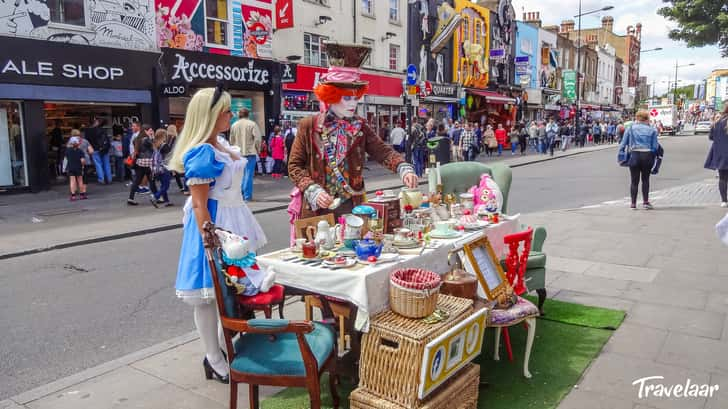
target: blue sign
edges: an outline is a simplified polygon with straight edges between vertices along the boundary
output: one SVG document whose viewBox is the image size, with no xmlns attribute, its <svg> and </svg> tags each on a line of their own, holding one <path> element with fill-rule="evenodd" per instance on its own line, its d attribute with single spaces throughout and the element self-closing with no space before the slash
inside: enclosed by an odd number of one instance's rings
<svg viewBox="0 0 728 409">
<path fill-rule="evenodd" d="M 490 57 L 493 58 L 503 58 L 505 55 L 505 50 L 501 48 L 499 49 L 494 49 L 490 50 Z"/>
<path fill-rule="evenodd" d="M 407 68 L 407 84 L 411 86 L 416 85 L 417 81 L 417 69 L 415 65 L 411 64 L 409 64 Z"/>
<path fill-rule="evenodd" d="M 515 62 L 516 64 L 523 63 L 529 63 L 529 56 L 516 56 L 515 58 Z"/>
</svg>

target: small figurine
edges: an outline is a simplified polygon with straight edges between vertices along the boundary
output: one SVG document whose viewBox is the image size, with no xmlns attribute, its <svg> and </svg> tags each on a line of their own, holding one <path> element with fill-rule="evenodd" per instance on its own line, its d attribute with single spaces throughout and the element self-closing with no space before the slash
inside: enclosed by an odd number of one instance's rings
<svg viewBox="0 0 728 409">
<path fill-rule="evenodd" d="M 503 201 L 503 197 L 499 187 L 489 174 L 482 174 L 479 185 L 471 188 L 468 192 L 474 195 L 475 210 L 476 214 L 480 214 L 484 212 L 491 213 L 498 213 L 502 206 Z"/>
<path fill-rule="evenodd" d="M 224 263 L 228 265 L 227 273 L 230 277 L 230 281 L 238 287 L 240 295 L 250 296 L 269 291 L 275 281 L 276 276 L 274 271 L 261 269 L 257 264 L 256 259 L 256 254 L 250 250 L 250 245 L 248 239 L 222 230 L 217 230 L 216 233 L 222 244 L 222 248 L 223 252 L 222 256 Z"/>
</svg>

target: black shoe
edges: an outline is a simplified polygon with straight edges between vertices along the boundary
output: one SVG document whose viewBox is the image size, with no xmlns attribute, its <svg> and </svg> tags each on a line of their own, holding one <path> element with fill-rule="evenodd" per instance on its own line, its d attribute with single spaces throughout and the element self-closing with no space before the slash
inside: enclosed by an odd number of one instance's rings
<svg viewBox="0 0 728 409">
<path fill-rule="evenodd" d="M 206 379 L 209 380 L 214 379 L 224 384 L 229 384 L 229 375 L 225 376 L 222 376 L 215 371 L 209 363 L 207 356 L 203 361 L 203 365 L 205 373 Z"/>
</svg>

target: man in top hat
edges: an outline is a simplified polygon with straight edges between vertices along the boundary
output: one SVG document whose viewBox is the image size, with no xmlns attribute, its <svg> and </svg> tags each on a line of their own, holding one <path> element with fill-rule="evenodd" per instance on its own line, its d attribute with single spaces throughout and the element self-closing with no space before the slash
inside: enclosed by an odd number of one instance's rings
<svg viewBox="0 0 728 409">
<path fill-rule="evenodd" d="M 302 194 L 300 211 L 293 210 L 302 218 L 331 213 L 337 216 L 351 212 L 353 207 L 363 202 L 365 191 L 363 173 L 366 154 L 393 172 L 397 172 L 406 187 L 417 188 L 418 180 L 413 167 L 402 159 L 401 155 L 375 135 L 363 119 L 356 115 L 357 104 L 368 90 L 368 82 L 361 80 L 359 68 L 371 50 L 368 46 L 327 42 L 326 46 L 330 66 L 327 73 L 322 75 L 319 83 L 313 90 L 321 104 L 321 113 L 300 120 L 297 134 L 291 150 L 288 168 L 290 179 Z"/>
</svg>

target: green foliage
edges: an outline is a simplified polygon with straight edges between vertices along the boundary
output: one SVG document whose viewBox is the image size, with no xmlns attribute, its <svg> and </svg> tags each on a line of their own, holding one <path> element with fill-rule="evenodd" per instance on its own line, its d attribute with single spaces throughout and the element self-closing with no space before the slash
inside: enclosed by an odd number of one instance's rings
<svg viewBox="0 0 728 409">
<path fill-rule="evenodd" d="M 657 13 L 670 20 L 678 23 L 679 27 L 670 31 L 669 35 L 670 39 L 686 42 L 688 47 L 699 47 L 716 44 L 721 48 L 723 58 L 728 56 L 728 5 L 725 1 L 717 0 L 662 0 L 670 5 L 659 9 Z"/>
</svg>

